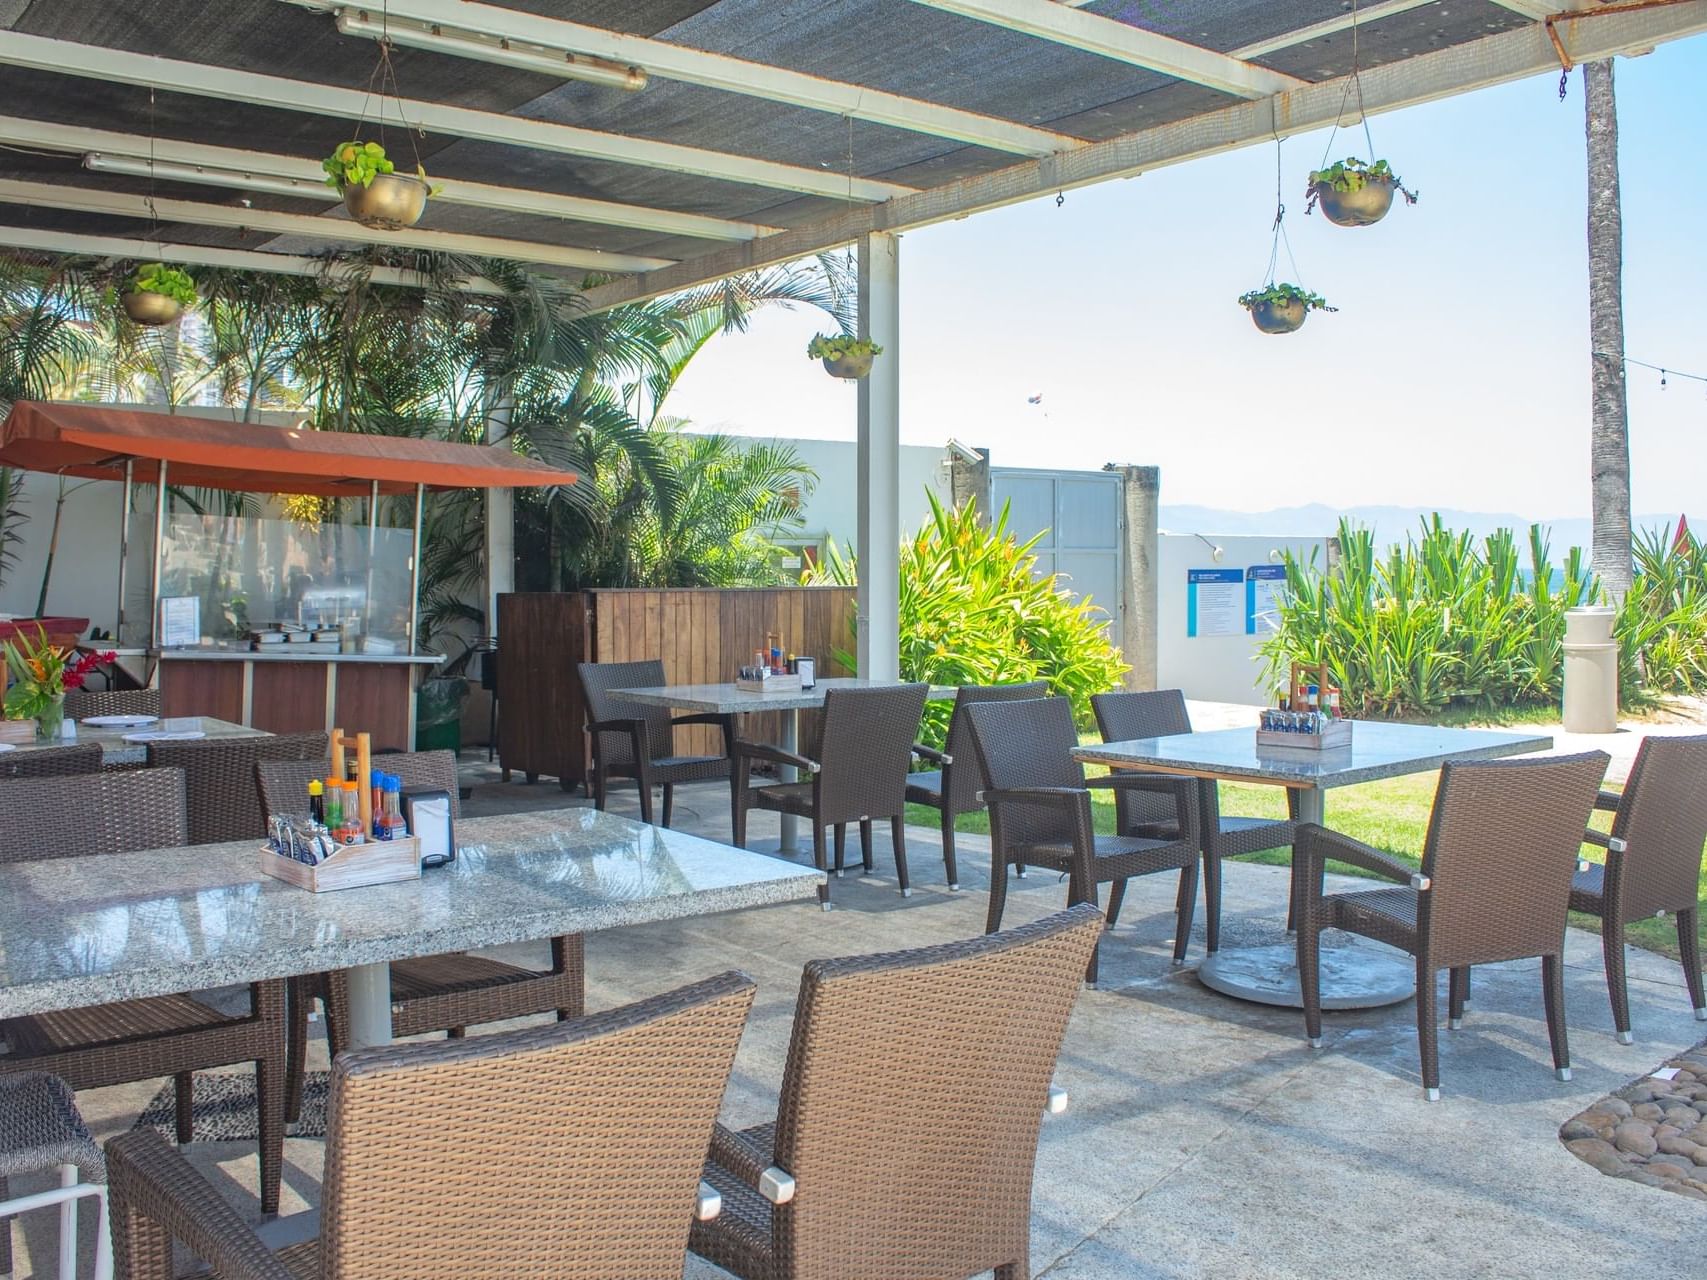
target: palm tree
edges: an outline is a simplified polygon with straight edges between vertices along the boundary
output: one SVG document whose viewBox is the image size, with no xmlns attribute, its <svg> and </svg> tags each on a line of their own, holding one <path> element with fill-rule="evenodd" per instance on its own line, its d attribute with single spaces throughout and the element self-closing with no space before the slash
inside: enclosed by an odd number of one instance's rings
<svg viewBox="0 0 1707 1280">
<path fill-rule="evenodd" d="M 1611 59 L 1584 64 L 1588 186 L 1589 295 L 1591 351 L 1591 481 L 1593 566 L 1614 602 L 1621 601 L 1630 588 L 1633 574 L 1629 450 L 1622 311 L 1622 244 L 1616 106 Z"/>
</svg>

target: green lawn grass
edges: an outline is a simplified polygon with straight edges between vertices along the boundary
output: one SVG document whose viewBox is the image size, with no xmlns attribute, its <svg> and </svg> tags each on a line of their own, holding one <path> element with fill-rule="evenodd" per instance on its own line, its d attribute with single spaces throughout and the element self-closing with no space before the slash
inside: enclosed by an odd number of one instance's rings
<svg viewBox="0 0 1707 1280">
<path fill-rule="evenodd" d="M 1419 865 L 1439 774 L 1431 772 L 1329 790 L 1325 798 L 1326 826 L 1389 852 L 1411 865 Z M 1223 782 L 1219 795 L 1224 814 L 1284 818 L 1287 805 L 1282 787 Z M 1674 920 L 1645 920 L 1629 925 L 1626 933 L 1632 944 L 1676 958 L 1679 954 Z M 1093 813 L 1097 831 L 1111 834 L 1115 828 L 1113 796 L 1105 791 L 1092 791 Z M 937 811 L 922 806 L 908 805 L 907 822 L 931 828 L 940 826 Z M 986 812 L 963 815 L 956 823 L 956 830 L 988 834 L 989 826 Z M 1289 862 L 1289 850 L 1279 849 L 1254 854 L 1240 860 L 1283 865 Z M 1707 874 L 1702 875 L 1700 890 L 1703 907 L 1699 926 L 1703 949 L 1707 952 Z M 1572 913 L 1572 923 L 1598 933 L 1599 919 Z M 1582 855 L 1597 862 L 1604 860 L 1604 851 L 1586 844 Z M 1595 826 L 1608 827 L 1610 814 L 1595 813 Z M 1365 875 L 1353 868 L 1338 868 Z"/>
</svg>

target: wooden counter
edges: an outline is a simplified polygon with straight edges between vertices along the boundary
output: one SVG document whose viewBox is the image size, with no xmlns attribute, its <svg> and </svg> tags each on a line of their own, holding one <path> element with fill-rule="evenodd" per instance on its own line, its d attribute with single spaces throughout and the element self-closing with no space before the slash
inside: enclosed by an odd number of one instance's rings
<svg viewBox="0 0 1707 1280">
<path fill-rule="evenodd" d="M 340 727 L 371 732 L 375 749 L 413 750 L 416 682 L 442 661 L 441 655 L 381 655 L 324 653 L 280 653 L 200 648 L 159 650 L 157 674 L 164 716 L 210 716 L 273 733 L 301 733 Z"/>
</svg>

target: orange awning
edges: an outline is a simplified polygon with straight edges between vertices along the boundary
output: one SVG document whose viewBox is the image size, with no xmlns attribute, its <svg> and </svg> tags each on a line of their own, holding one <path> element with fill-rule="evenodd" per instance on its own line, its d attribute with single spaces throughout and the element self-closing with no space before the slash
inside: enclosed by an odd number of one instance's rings
<svg viewBox="0 0 1707 1280">
<path fill-rule="evenodd" d="M 81 404 L 17 402 L 0 428 L 0 466 L 102 479 L 123 480 L 126 459 L 133 460 L 136 483 L 157 484 L 159 463 L 166 462 L 171 485 L 263 493 L 298 493 L 325 496 L 362 496 L 376 480 L 383 494 L 408 493 L 421 483 L 432 490 L 566 485 L 576 483 L 576 474 L 553 469 L 502 447 L 370 434 L 319 431 Z"/>
</svg>

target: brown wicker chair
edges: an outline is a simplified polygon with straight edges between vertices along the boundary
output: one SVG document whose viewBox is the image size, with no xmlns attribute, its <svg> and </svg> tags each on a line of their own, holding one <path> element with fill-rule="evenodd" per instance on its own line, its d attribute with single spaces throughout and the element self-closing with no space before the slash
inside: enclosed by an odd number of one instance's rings
<svg viewBox="0 0 1707 1280">
<path fill-rule="evenodd" d="M 1078 741 L 1069 702 L 1062 697 L 1017 702 L 976 703 L 967 708 L 975 751 L 990 786 L 984 796 L 991 814 L 992 869 L 987 931 L 1001 927 L 1009 866 L 1038 866 L 1069 875 L 1069 904 L 1096 903 L 1099 883 L 1112 882 L 1108 911 L 1109 927 L 1117 921 L 1129 877 L 1172 871 L 1179 872 L 1173 962 L 1184 962 L 1195 907 L 1199 843 L 1194 780 L 1142 774 L 1117 774 L 1088 780 L 1072 752 Z M 1162 794 L 1181 816 L 1183 829 L 1174 839 L 1094 834 L 1089 787 Z M 1098 967 L 1094 955 L 1085 980 L 1095 983 Z"/>
<path fill-rule="evenodd" d="M 467 1026 L 554 1012 L 560 1021 L 581 1016 L 584 1009 L 584 942 L 579 934 L 552 939 L 550 970 L 543 972 L 475 955 L 457 953 L 395 961 L 391 966 L 393 1035 L 398 1038 L 441 1031 L 459 1039 Z M 346 1050 L 350 994 L 347 973 L 341 971 L 293 978 L 290 985 L 290 1049 L 286 1116 L 293 1121 L 299 1117 L 307 1046 L 307 1019 L 312 1000 L 319 999 L 326 1009 L 328 1048 L 333 1056 Z M 328 775 L 330 760 L 261 762 L 255 766 L 256 783 L 265 814 L 304 812 L 308 782 Z M 455 754 L 447 750 L 418 753 L 392 753 L 374 758 L 376 766 L 403 779 L 405 785 L 443 788 L 450 792 L 453 818 L 459 815 Z"/>
<path fill-rule="evenodd" d="M 958 690 L 943 749 L 939 751 L 921 743 L 914 743 L 913 754 L 938 765 L 938 769 L 911 773 L 907 778 L 906 801 L 938 809 L 946 878 L 950 891 L 959 890 L 955 841 L 955 819 L 960 815 L 982 810 L 985 806 L 979 796 L 984 784 L 969 737 L 969 728 L 963 709 L 974 702 L 1034 699 L 1048 696 L 1048 686 L 1045 681 L 993 686 L 961 686 Z"/>
<path fill-rule="evenodd" d="M 321 760 L 329 753 L 326 733 L 307 734 L 154 742 L 147 749 L 147 767 L 174 767 L 184 770 L 188 803 L 190 845 L 243 839 L 265 839 L 268 830 L 255 785 L 255 766 L 262 761 Z"/>
<path fill-rule="evenodd" d="M 1294 852 L 1304 867 L 1297 950 L 1307 1033 L 1312 1046 L 1320 1048 L 1322 1019 L 1319 966 L 1320 933 L 1332 927 L 1366 936 L 1412 954 L 1416 960 L 1416 1007 L 1423 1087 L 1428 1100 L 1439 1099 L 1436 974 L 1449 970 L 1449 1026 L 1461 1026 L 1471 966 L 1539 956 L 1542 961 L 1543 993 L 1555 1069 L 1561 1081 L 1570 1079 L 1562 968 L 1571 877 L 1608 756 L 1599 751 L 1537 760 L 1450 763 L 1442 767 L 1419 874 L 1385 852 L 1313 824 L 1300 824 Z M 1397 885 L 1323 895 L 1323 869 L 1330 858 L 1396 881 Z"/>
<path fill-rule="evenodd" d="M 1198 814 L 1203 847 L 1203 882 L 1206 922 L 1206 950 L 1213 955 L 1220 947 L 1222 859 L 1292 845 L 1297 824 L 1298 792 L 1286 788 L 1289 817 L 1283 820 L 1222 815 L 1219 804 L 1219 785 L 1212 779 L 1198 781 Z M 1091 700 L 1103 741 L 1116 742 L 1184 734 L 1192 731 L 1183 691 L 1171 690 L 1094 694 Z M 1122 790 L 1116 796 L 1118 833 L 1164 839 L 1178 838 L 1178 824 L 1171 800 L 1166 795 Z M 1296 866 L 1287 928 L 1295 927 L 1298 896 Z"/>
<path fill-rule="evenodd" d="M 97 742 L 76 745 L 12 751 L 0 755 L 0 780 L 72 776 L 100 772 L 103 766 L 103 749 Z"/>
<path fill-rule="evenodd" d="M 85 688 L 66 692 L 63 712 L 67 717 L 80 720 L 93 716 L 125 715 L 162 716 L 161 691 L 156 688 L 113 690 L 90 690 Z"/>
<path fill-rule="evenodd" d="M 1029 1275 L 1031 1198 L 1037 1138 L 1047 1099 L 1055 1110 L 1065 1099 L 1049 1085 L 1082 974 L 1104 925 L 1094 907 L 1082 906 L 1005 933 L 899 953 L 814 961 L 805 966 L 775 1121 L 737 1132 L 717 1126 L 705 1177 L 724 1197 L 721 1216 L 692 1226 L 692 1251 L 745 1280 L 793 1280 L 797 1277 L 957 1278 L 994 1270 L 998 1280 L 1022 1280 Z"/>
<path fill-rule="evenodd" d="M 669 709 L 626 701 L 610 694 L 612 689 L 658 687 L 667 683 L 662 662 L 656 659 L 631 662 L 581 663 L 576 666 L 588 714 L 587 732 L 591 737 L 594 764 L 588 789 L 600 811 L 606 809 L 611 778 L 633 779 L 638 787 L 642 822 L 652 823 L 652 787 L 663 787 L 663 826 L 671 826 L 675 784 L 729 777 L 731 767 L 732 717 L 700 714 L 673 717 Z M 674 726 L 695 724 L 716 725 L 723 731 L 724 754 L 716 756 L 681 756 L 674 754 Z"/>
<path fill-rule="evenodd" d="M 739 740 L 733 745 L 732 803 L 734 843 L 745 847 L 748 810 L 753 806 L 804 817 L 812 826 L 816 868 L 827 871 L 826 828 L 837 827 L 835 872 L 842 875 L 845 824 L 859 823 L 864 871 L 872 871 L 872 823 L 889 818 L 899 887 L 903 896 L 911 896 L 904 837 L 907 771 L 929 687 L 918 683 L 885 687 L 828 690 L 818 724 L 816 745 L 807 755 L 796 755 L 771 745 Z M 761 760 L 797 767 L 808 775 L 808 780 L 750 787 L 752 765 Z M 830 908 L 828 883 L 819 887 L 820 903 Z"/>
<path fill-rule="evenodd" d="M 203 1176 L 151 1131 L 132 1131 L 110 1141 L 108 1155 L 118 1273 L 125 1280 L 170 1280 L 174 1238 L 212 1266 L 222 1280 L 375 1280 L 379 1277 L 561 1277 L 565 1280 L 653 1280 L 682 1274 L 692 1217 L 716 1212 L 716 1199 L 701 1183 L 703 1161 L 755 988 L 743 974 L 729 973 L 677 991 L 570 1023 L 519 1029 L 474 1040 L 389 1046 L 348 1053 L 334 1062 L 318 1238 L 271 1252 Z"/>
<path fill-rule="evenodd" d="M 1622 793 L 1601 792 L 1594 807 L 1615 812 L 1610 833 L 1589 829 L 1586 840 L 1607 849 L 1605 866 L 1580 861 L 1570 896 L 1570 908 L 1600 917 L 1607 982 L 1619 1043 L 1633 1042 L 1625 972 L 1625 928 L 1627 923 L 1673 912 L 1684 972 L 1696 1020 L 1707 1021 L 1698 933 L 1698 894 L 1707 830 L 1707 736 L 1686 737 L 1645 737 Z"/>
<path fill-rule="evenodd" d="M 10 1019 L 0 1022 L 0 1036 L 10 1048 L 0 1059 L 0 1071 L 45 1071 L 62 1077 L 78 1090 L 171 1076 L 175 1078 L 177 1138 L 183 1144 L 192 1140 L 192 1072 L 241 1063 L 254 1063 L 259 1111 L 261 1211 L 277 1212 L 282 1164 L 286 1046 L 284 980 L 251 983 L 250 1012 L 235 1017 L 219 1012 L 188 995 L 156 996 L 94 1007 Z M 0 861 L 12 862 L 183 846 L 187 831 L 184 776 L 175 768 L 0 782 Z M 76 814 L 76 821 L 43 822 L 43 814 Z"/>
</svg>

